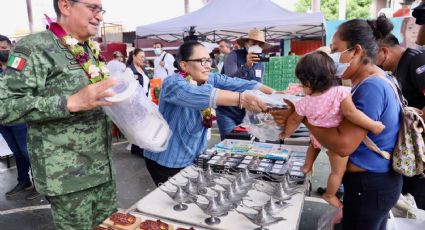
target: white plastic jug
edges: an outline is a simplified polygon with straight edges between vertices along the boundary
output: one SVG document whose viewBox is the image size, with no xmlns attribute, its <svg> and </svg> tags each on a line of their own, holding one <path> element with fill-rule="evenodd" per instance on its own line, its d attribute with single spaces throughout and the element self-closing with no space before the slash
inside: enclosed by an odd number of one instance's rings
<svg viewBox="0 0 425 230">
<path fill-rule="evenodd" d="M 113 102 L 112 106 L 104 106 L 103 108 L 105 112 L 119 128 L 121 132 L 125 135 L 129 142 L 145 149 L 155 152 L 163 152 L 167 147 L 172 133 L 167 123 L 159 111 L 157 106 L 146 97 L 146 93 L 143 88 L 133 76 L 132 71 L 128 69 L 124 72 L 116 72 L 109 78 L 116 80 L 117 84 L 113 87 L 109 89 L 117 95 L 105 98 L 108 101 Z"/>
</svg>

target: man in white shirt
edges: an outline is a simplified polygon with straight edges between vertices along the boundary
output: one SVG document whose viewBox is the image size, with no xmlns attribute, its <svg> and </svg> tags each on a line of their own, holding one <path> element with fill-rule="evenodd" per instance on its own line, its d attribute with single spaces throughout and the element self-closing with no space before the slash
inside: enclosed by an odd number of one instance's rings
<svg viewBox="0 0 425 230">
<path fill-rule="evenodd" d="M 123 58 L 123 56 L 121 52 L 119 51 L 115 51 L 113 54 L 113 58 L 111 61 L 110 60 L 106 66 L 109 72 L 110 72 L 112 76 L 114 72 L 124 72 L 126 68 L 126 65 L 122 62 Z"/>
<path fill-rule="evenodd" d="M 156 42 L 153 47 L 154 48 L 154 52 L 156 56 L 154 60 L 154 78 L 159 78 L 163 80 L 168 76 L 174 73 L 175 69 L 173 64 L 175 60 L 172 54 L 168 53 L 163 50 L 163 44 L 159 42 Z"/>
</svg>

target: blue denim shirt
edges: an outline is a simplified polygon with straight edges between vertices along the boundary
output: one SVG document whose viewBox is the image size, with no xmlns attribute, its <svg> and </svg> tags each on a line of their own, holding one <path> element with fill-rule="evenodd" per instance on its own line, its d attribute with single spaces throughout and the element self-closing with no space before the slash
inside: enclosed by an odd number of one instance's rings
<svg viewBox="0 0 425 230">
<path fill-rule="evenodd" d="M 199 85 L 190 84 L 177 73 L 166 78 L 163 83 L 160 97 L 159 110 L 168 124 L 173 133 L 169 142 L 168 147 L 165 151 L 157 153 L 145 150 L 144 155 L 145 157 L 154 161 L 163 166 L 171 168 L 182 168 L 191 165 L 196 157 L 206 149 L 207 145 L 207 138 L 206 140 L 207 129 L 203 126 L 202 121 L 201 111 L 209 107 L 216 108 L 216 98 L 218 89 L 242 92 L 246 90 L 257 89 L 262 85 L 255 81 L 249 81 L 237 78 L 231 78 L 225 75 L 214 73 L 210 73 L 207 84 Z"/>
</svg>

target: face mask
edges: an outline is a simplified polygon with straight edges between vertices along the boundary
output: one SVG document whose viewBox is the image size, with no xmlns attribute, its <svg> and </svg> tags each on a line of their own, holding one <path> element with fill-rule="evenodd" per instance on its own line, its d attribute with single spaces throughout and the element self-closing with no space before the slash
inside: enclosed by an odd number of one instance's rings
<svg viewBox="0 0 425 230">
<path fill-rule="evenodd" d="M 383 70 L 384 70 L 384 66 L 383 65 L 385 62 L 387 58 L 387 56 L 384 56 L 384 59 L 381 64 L 377 65 L 379 64 L 376 65 Z"/>
<path fill-rule="evenodd" d="M 162 48 L 154 48 L 154 51 L 155 55 L 159 56 L 162 52 L 161 49 Z"/>
<path fill-rule="evenodd" d="M 0 50 L 0 62 L 2 62 L 6 63 L 8 61 L 9 53 L 11 51 L 7 50 Z"/>
<path fill-rule="evenodd" d="M 248 53 L 262 53 L 262 48 L 258 45 L 253 45 L 255 46 L 250 46 L 248 49 Z"/>
<path fill-rule="evenodd" d="M 348 48 L 347 50 L 346 50 L 342 52 L 337 52 L 330 54 L 330 56 L 334 62 L 336 67 L 336 76 L 339 78 L 341 78 L 350 65 L 350 62 L 346 63 L 340 63 L 340 58 L 341 54 L 349 50 Z"/>
</svg>

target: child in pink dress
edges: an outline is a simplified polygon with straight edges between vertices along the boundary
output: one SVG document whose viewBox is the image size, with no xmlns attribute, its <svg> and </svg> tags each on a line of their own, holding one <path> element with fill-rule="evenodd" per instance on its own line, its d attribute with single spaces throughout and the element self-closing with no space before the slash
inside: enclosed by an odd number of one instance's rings
<svg viewBox="0 0 425 230">
<path fill-rule="evenodd" d="M 295 103 L 295 110 L 289 117 L 284 131 L 281 135 L 281 138 L 287 138 L 294 132 L 305 117 L 311 125 L 328 128 L 337 127 L 344 117 L 353 123 L 372 132 L 376 135 L 383 131 L 385 127 L 382 123 L 371 119 L 355 107 L 351 97 L 350 88 L 338 85 L 338 80 L 335 76 L 336 69 L 333 60 L 325 53 L 321 51 L 317 51 L 306 55 L 297 64 L 295 72 L 303 87 L 306 97 Z M 328 203 L 338 208 L 342 207 L 341 201 L 336 197 L 336 193 L 341 183 L 348 161 L 348 157 L 342 157 L 335 153 L 328 151 L 331 168 L 331 172 L 328 178 L 326 193 L 322 196 Z M 307 151 L 306 160 L 302 170 L 305 174 L 312 170 L 312 166 L 320 151 L 321 145 L 314 136 L 310 135 L 311 141 Z"/>
</svg>

